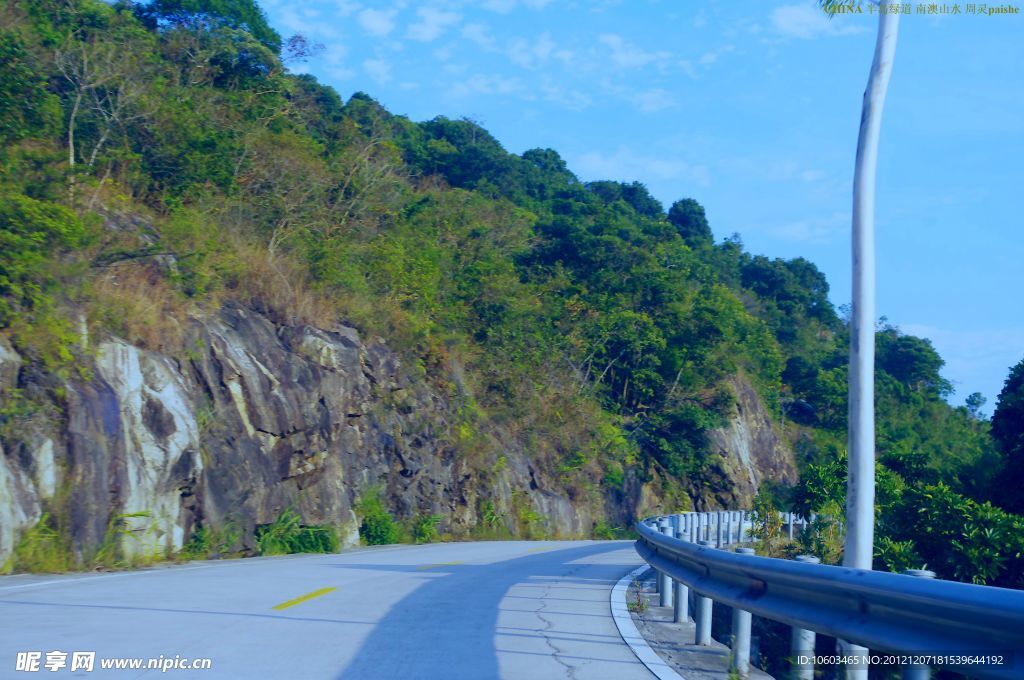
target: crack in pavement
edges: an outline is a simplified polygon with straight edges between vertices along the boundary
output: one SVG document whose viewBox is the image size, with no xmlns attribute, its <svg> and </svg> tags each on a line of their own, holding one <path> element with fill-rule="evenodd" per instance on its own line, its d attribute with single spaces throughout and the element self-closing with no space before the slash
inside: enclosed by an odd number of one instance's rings
<svg viewBox="0 0 1024 680">
<path fill-rule="evenodd" d="M 570 680 L 577 680 L 576 672 L 590 661 L 585 661 L 577 667 L 561 657 L 568 654 L 567 650 L 560 648 L 547 634 L 554 631 L 555 623 L 547 618 L 542 613 L 548 606 L 547 598 L 553 587 L 560 585 L 556 583 L 549 583 L 544 586 L 544 592 L 541 596 L 541 606 L 535 613 L 540 620 L 545 624 L 545 628 L 540 632 L 546 643 L 553 651 L 552 657 L 565 668 L 566 676 Z M 568 577 L 583 569 L 582 565 L 563 575 L 563 577 Z"/>
</svg>

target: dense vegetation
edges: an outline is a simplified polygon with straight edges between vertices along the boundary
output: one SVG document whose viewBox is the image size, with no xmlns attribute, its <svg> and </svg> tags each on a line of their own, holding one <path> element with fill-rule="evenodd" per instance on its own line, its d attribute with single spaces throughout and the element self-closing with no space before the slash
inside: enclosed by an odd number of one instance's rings
<svg viewBox="0 0 1024 680">
<path fill-rule="evenodd" d="M 845 443 L 847 326 L 828 300 L 828 282 L 811 262 L 751 256 L 736 235 L 716 244 L 700 203 L 687 197 L 665 209 L 640 183 L 580 182 L 553 149 L 511 154 L 474 121 L 439 118 L 419 124 L 391 114 L 364 93 L 343 101 L 335 91 L 285 68 L 312 49 L 300 35 L 283 41 L 252 0 L 166 0 L 108 5 L 96 0 L 1 0 L 0 31 L 0 330 L 44 373 L 71 376 L 90 349 L 80 326 L 184 357 L 178 320 L 191 309 L 212 309 L 229 299 L 261 310 L 280 323 L 348 324 L 385 337 L 461 405 L 450 437 L 469 456 L 494 447 L 493 428 L 517 439 L 565 478 L 568 494 L 615 494 L 630 473 L 655 482 L 671 504 L 721 484 L 706 434 L 733 413 L 737 378 L 752 383 L 798 454 L 806 481 L 790 499 L 803 511 L 820 511 L 843 499 L 842 458 Z M 969 407 L 950 408 L 941 359 L 929 342 L 883 324 L 878 333 L 881 559 L 895 566 L 925 561 L 945 575 L 1001 583 L 1019 580 L 1021 521 L 988 504 L 992 474 L 1003 465 L 974 396 Z M 998 416 L 1021 407 L 1019 366 L 1013 395 L 1002 398 L 994 427 L 1012 474 L 1021 475 L 1020 415 Z M 8 393 L 0 410 L 0 436 L 9 436 L 30 403 Z M 362 529 L 375 542 L 395 532 L 385 508 L 373 506 Z M 977 562 L 1014 540 L 1018 555 L 983 573 Z M 951 525 L 925 537 L 929 513 L 941 513 Z M 412 531 L 417 539 L 430 539 L 435 519 Z"/>
</svg>

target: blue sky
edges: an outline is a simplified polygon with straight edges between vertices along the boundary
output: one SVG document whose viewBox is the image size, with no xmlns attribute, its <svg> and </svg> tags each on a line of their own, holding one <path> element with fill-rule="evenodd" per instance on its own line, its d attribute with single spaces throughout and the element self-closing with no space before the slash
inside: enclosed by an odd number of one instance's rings
<svg viewBox="0 0 1024 680">
<path fill-rule="evenodd" d="M 667 206 L 679 198 L 694 197 L 704 205 L 717 240 L 738 232 L 749 251 L 774 257 L 808 257 L 828 275 L 835 305 L 850 301 L 849 233 L 852 172 L 861 99 L 874 46 L 876 16 L 824 18 L 812 2 L 748 2 L 704 0 L 372 0 L 260 0 L 272 24 L 286 37 L 298 31 L 326 48 L 300 67 L 345 96 L 364 90 L 392 111 L 418 121 L 440 116 L 471 118 L 484 126 L 512 153 L 545 146 L 558 151 L 581 180 L 641 181 Z M 954 404 L 978 390 L 990 401 L 983 410 L 990 414 L 1009 367 L 1024 358 L 1024 242 L 1019 198 L 1024 192 L 1024 18 L 967 14 L 968 3 L 959 3 L 960 15 L 917 15 L 915 1 L 904 18 L 882 131 L 877 208 L 878 313 L 907 332 L 930 338 L 947 362 L 944 375 L 955 384 Z"/>
</svg>

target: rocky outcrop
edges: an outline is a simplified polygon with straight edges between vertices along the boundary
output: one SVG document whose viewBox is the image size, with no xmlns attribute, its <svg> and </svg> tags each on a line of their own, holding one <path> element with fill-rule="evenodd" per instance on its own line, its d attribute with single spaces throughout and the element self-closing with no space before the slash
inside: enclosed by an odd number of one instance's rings
<svg viewBox="0 0 1024 680">
<path fill-rule="evenodd" d="M 440 515 L 443 533 L 464 537 L 483 520 L 478 515 L 485 505 L 515 529 L 516 517 L 540 517 L 549 536 L 588 536 L 595 519 L 608 515 L 621 523 L 663 502 L 630 471 L 625 492 L 571 499 L 559 479 L 501 431 L 490 431 L 500 453 L 466 453 L 456 445 L 460 412 L 455 397 L 424 379 L 411 380 L 399 357 L 379 339 L 365 340 L 353 329 L 276 325 L 260 313 L 228 306 L 215 315 L 188 322 L 187 347 L 180 359 L 135 347 L 113 337 L 97 344 L 92 364 L 73 378 L 47 389 L 62 396 L 58 409 L 28 418 L 16 437 L 6 432 L 0 456 L 0 565 L 9 556 L 18 536 L 47 512 L 59 513 L 78 559 L 88 560 L 112 535 L 126 555 L 178 550 L 197 527 L 235 527 L 245 549 L 254 549 L 254 527 L 271 522 L 286 508 L 294 509 L 307 523 L 335 525 L 348 545 L 358 540 L 355 500 L 370 486 L 379 487 L 395 516 Z M 738 419 L 711 438 L 724 454 L 723 475 L 733 479 L 733 499 L 747 500 L 764 477 L 790 479 L 793 467 L 754 391 L 738 382 Z M 5 340 L 0 345 L 0 389 L 5 395 L 39 393 L 44 379 L 28 370 Z"/>
<path fill-rule="evenodd" d="M 458 414 L 452 400 L 425 381 L 410 382 L 398 357 L 379 340 L 364 341 L 354 329 L 277 326 L 262 315 L 240 308 L 227 308 L 212 318 L 192 320 L 184 361 L 111 339 L 98 344 L 90 380 L 71 379 L 63 387 L 62 413 L 57 418 L 37 419 L 27 436 L 17 438 L 0 457 L 0 563 L 8 557 L 18 535 L 59 505 L 68 522 L 76 556 L 88 559 L 114 530 L 126 555 L 178 550 L 197 526 L 236 527 L 246 548 L 252 549 L 255 526 L 272 522 L 284 508 L 293 508 L 307 523 L 336 525 L 347 544 L 358 541 L 355 501 L 366 487 L 379 484 L 392 511 L 401 518 L 435 514 L 444 517 L 444 532 L 463 536 L 479 523 L 478 512 L 484 498 L 505 518 L 515 517 L 518 503 L 544 519 L 550 535 L 581 536 L 590 532 L 595 510 L 557 493 L 558 484 L 514 445 L 505 448 L 501 474 L 484 474 L 496 461 L 475 460 L 457 450 L 450 435 Z M 21 360 L 6 342 L 0 348 L 0 374 L 10 395 L 17 384 Z"/>
<path fill-rule="evenodd" d="M 796 484 L 797 471 L 792 449 L 779 435 L 754 387 L 744 377 L 736 377 L 730 383 L 736 399 L 736 412 L 726 427 L 713 430 L 709 433 L 713 453 L 719 454 L 713 465 L 713 474 L 723 483 L 714 485 L 719 489 L 714 496 L 700 498 L 701 509 L 713 509 L 721 507 L 749 507 L 763 481 L 770 480 L 788 485 Z"/>
</svg>

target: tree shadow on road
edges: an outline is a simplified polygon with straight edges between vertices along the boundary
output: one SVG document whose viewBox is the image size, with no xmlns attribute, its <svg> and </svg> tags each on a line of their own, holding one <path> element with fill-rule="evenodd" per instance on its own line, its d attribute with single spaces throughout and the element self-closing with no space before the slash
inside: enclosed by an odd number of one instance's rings
<svg viewBox="0 0 1024 680">
<path fill-rule="evenodd" d="M 477 680 L 499 677 L 498 652 L 495 645 L 500 604 L 512 586 L 523 585 L 526 579 L 549 578 L 554 582 L 587 584 L 606 583 L 612 584 L 606 579 L 583 579 L 567 573 L 566 564 L 584 558 L 625 548 L 630 544 L 608 542 L 567 549 L 554 550 L 490 564 L 461 564 L 433 565 L 424 575 L 442 570 L 447 573 L 429 579 L 392 607 L 365 641 L 348 667 L 338 676 L 338 680 L 416 680 L 420 679 Z M 375 569 L 407 572 L 424 568 L 407 565 L 342 565 L 338 568 Z M 599 641 L 583 637 L 580 641 L 620 645 L 622 640 Z M 593 614 L 545 611 L 545 613 L 575 616 L 597 616 Z M 618 565 L 606 564 L 613 572 Z M 533 610 L 507 610 L 529 612 Z"/>
</svg>

